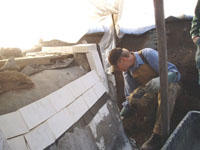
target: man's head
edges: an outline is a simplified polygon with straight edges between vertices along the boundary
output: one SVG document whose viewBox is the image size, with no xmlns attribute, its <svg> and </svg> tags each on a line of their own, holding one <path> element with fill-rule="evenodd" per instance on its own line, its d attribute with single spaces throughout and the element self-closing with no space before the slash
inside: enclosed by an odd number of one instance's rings
<svg viewBox="0 0 200 150">
<path fill-rule="evenodd" d="M 127 71 L 130 66 L 134 64 L 134 56 L 130 54 L 130 53 L 127 49 L 123 48 L 115 48 L 110 51 L 108 56 L 108 60 L 110 64 L 114 70 L 111 71 L 117 70 L 122 71 Z"/>
</svg>

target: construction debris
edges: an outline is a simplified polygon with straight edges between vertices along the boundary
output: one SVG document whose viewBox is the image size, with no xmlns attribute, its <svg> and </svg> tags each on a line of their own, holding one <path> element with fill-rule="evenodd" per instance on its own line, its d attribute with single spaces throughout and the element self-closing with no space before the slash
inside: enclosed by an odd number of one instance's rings
<svg viewBox="0 0 200 150">
<path fill-rule="evenodd" d="M 0 60 L 0 90 L 0 94 L 12 90 L 20 89 L 25 88 L 29 88 L 33 87 L 34 84 L 29 77 L 29 76 L 40 72 L 45 70 L 60 69 L 65 68 L 72 64 L 78 65 L 82 67 L 83 70 L 89 71 L 91 69 L 90 68 L 85 55 L 83 54 L 77 54 L 76 56 L 68 53 L 62 53 L 42 52 L 35 52 L 33 53 L 27 53 L 28 56 L 27 56 L 16 58 L 13 56 L 8 59 L 6 59 Z"/>
</svg>

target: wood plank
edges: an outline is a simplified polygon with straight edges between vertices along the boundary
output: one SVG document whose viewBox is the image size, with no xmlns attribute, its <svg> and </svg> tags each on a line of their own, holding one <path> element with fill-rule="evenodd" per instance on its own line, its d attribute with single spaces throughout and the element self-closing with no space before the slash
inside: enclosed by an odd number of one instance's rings
<svg viewBox="0 0 200 150">
<path fill-rule="evenodd" d="M 72 53 L 73 49 L 72 51 L 72 46 L 58 46 L 56 47 L 42 47 L 42 52 L 59 52 L 64 53 L 62 52 L 67 53 Z"/>
<path fill-rule="evenodd" d="M 51 64 L 51 63 L 56 61 L 57 60 L 62 60 L 68 58 L 69 54 L 61 54 L 59 55 L 52 55 L 42 56 L 26 57 L 15 58 L 15 61 L 16 63 L 19 67 L 23 67 L 27 65 L 36 64 L 43 64 L 43 65 L 47 64 Z M 5 60 L 0 60 L 0 67 L 2 67 L 5 63 L 6 61 L 7 63 L 8 59 L 3 59 Z"/>
</svg>

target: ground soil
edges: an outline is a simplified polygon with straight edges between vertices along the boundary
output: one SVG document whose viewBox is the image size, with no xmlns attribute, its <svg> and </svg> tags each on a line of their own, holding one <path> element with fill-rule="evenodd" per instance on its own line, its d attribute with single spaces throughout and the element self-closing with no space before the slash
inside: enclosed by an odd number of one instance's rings
<svg viewBox="0 0 200 150">
<path fill-rule="evenodd" d="M 198 76 L 194 58 L 195 57 L 196 47 L 192 41 L 189 33 L 191 26 L 191 20 L 177 19 L 166 21 L 166 31 L 168 60 L 176 65 L 181 74 L 182 91 L 181 95 L 177 99 L 175 107 L 174 112 L 171 119 L 171 128 L 170 133 L 175 129 L 178 124 L 186 114 L 188 111 L 195 110 L 200 110 L 200 86 L 196 83 L 198 83 Z M 148 32 L 141 35 L 126 35 L 121 39 L 119 40 L 117 46 L 124 47 L 130 50 L 135 51 L 139 50 L 146 47 L 150 47 L 156 49 L 157 47 L 156 30 L 152 30 Z M 153 122 L 146 126 L 140 124 L 135 122 L 140 122 L 140 120 L 136 120 L 132 119 L 127 121 L 123 123 L 126 131 L 127 135 L 135 139 L 139 148 L 143 142 L 150 136 L 152 131 Z M 117 77 L 118 104 L 121 109 L 121 104 L 124 99 L 123 90 L 123 81 L 120 73 L 115 73 L 116 79 Z"/>
</svg>

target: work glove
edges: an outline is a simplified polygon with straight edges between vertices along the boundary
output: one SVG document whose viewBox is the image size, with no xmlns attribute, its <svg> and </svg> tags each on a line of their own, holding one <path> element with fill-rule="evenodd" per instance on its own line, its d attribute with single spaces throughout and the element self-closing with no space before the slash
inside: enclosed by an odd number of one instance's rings
<svg viewBox="0 0 200 150">
<path fill-rule="evenodd" d="M 125 119 L 129 118 L 131 116 L 135 113 L 137 108 L 136 107 L 134 104 L 134 100 L 141 98 L 146 92 L 147 91 L 143 88 L 141 88 L 136 91 L 138 92 L 132 92 L 128 98 L 128 101 L 127 101 L 123 103 L 123 107 L 120 113 L 120 116 L 122 120 Z"/>
<path fill-rule="evenodd" d="M 135 98 L 140 98 L 147 92 L 144 88 L 140 88 L 136 93 L 134 93 L 132 97 Z"/>
<path fill-rule="evenodd" d="M 130 106 L 131 105 L 133 105 L 134 101 L 134 99 L 138 99 L 142 97 L 147 91 L 143 88 L 141 88 L 136 91 L 138 92 L 134 92 L 130 93 L 130 96 L 128 98 Z"/>
<path fill-rule="evenodd" d="M 160 86 L 160 77 L 155 77 L 157 78 L 153 78 L 153 79 L 146 83 L 146 89 L 145 87 L 146 91 L 147 91 L 151 93 L 155 93 L 159 90 Z"/>
<path fill-rule="evenodd" d="M 120 112 L 120 118 L 123 120 L 129 118 L 131 115 L 132 117 L 132 115 L 134 111 L 134 110 L 128 102 L 129 101 L 127 101 L 123 103 L 123 107 Z"/>
</svg>

